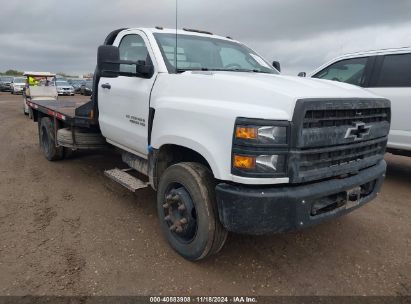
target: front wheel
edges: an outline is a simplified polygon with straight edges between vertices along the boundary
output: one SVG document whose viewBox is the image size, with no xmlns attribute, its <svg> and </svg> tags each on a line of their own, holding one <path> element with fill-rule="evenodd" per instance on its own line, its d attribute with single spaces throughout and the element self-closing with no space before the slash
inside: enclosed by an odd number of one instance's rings
<svg viewBox="0 0 411 304">
<path fill-rule="evenodd" d="M 157 196 L 157 207 L 159 218 L 163 232 L 171 246 L 175 251 L 188 260 L 195 261 L 203 259 L 210 255 L 218 253 L 222 248 L 227 238 L 228 232 L 224 229 L 219 220 L 216 203 L 213 177 L 209 169 L 202 165 L 197 163 L 179 163 L 168 168 L 160 178 Z"/>
</svg>

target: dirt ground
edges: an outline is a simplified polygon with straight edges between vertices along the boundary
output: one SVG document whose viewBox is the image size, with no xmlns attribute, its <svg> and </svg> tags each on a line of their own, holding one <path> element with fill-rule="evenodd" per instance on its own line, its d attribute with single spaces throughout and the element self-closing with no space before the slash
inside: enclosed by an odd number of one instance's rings
<svg viewBox="0 0 411 304">
<path fill-rule="evenodd" d="M 8 93 L 0 93 L 0 295 L 241 295 L 411 295 L 411 158 L 387 155 L 388 175 L 381 194 L 377 200 L 345 217 L 300 232 L 258 237 L 231 235 L 222 251 L 219 255 L 198 263 L 187 262 L 174 252 L 162 237 L 156 215 L 154 191 L 147 189 L 133 194 L 104 177 L 103 171 L 121 165 L 115 150 L 96 153 L 81 153 L 72 159 L 59 162 L 47 162 L 39 149 L 36 124 L 23 115 L 21 96 L 13 96 Z"/>
</svg>

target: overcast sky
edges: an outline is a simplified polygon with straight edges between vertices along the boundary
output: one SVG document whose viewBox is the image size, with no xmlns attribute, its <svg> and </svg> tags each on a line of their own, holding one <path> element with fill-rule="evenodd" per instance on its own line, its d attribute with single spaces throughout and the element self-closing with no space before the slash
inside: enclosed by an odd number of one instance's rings
<svg viewBox="0 0 411 304">
<path fill-rule="evenodd" d="M 179 28 L 187 27 L 208 30 L 224 36 L 228 35 L 245 43 L 270 61 L 280 60 L 284 74 L 296 74 L 300 71 L 310 71 L 336 56 L 350 52 L 372 49 L 411 46 L 411 0 L 308 0 L 179 0 Z M 0 72 L 8 69 L 27 70 L 39 70 L 79 74 L 93 71 L 96 63 L 96 49 L 111 30 L 123 27 L 153 27 L 157 25 L 175 28 L 175 0 L 114 0 L 110 1 L 96 0 L 40 0 L 36 1 L 20 0 L 0 0 Z"/>
</svg>

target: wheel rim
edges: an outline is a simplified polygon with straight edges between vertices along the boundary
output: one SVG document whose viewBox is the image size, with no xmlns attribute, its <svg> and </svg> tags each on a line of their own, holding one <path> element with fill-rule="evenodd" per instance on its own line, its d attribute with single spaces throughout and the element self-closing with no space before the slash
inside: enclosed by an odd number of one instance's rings
<svg viewBox="0 0 411 304">
<path fill-rule="evenodd" d="M 189 243 L 196 237 L 198 223 L 197 222 L 197 214 L 194 203 L 189 193 L 185 187 L 179 184 L 174 184 L 169 186 L 167 191 L 165 192 L 164 203 L 162 207 L 164 212 L 164 221 L 174 238 L 183 243 Z"/>
<path fill-rule="evenodd" d="M 42 144 L 44 151 L 48 156 L 50 149 L 50 144 L 48 138 L 47 131 L 43 126 L 42 131 Z"/>
</svg>

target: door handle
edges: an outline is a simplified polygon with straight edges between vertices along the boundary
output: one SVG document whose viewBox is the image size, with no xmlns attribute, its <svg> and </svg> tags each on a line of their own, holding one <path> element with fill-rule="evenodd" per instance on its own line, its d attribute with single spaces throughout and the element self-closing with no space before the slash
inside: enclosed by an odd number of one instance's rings
<svg viewBox="0 0 411 304">
<path fill-rule="evenodd" d="M 111 85 L 108 83 L 104 83 L 106 84 L 102 84 L 101 87 L 104 89 L 111 89 Z"/>
</svg>

